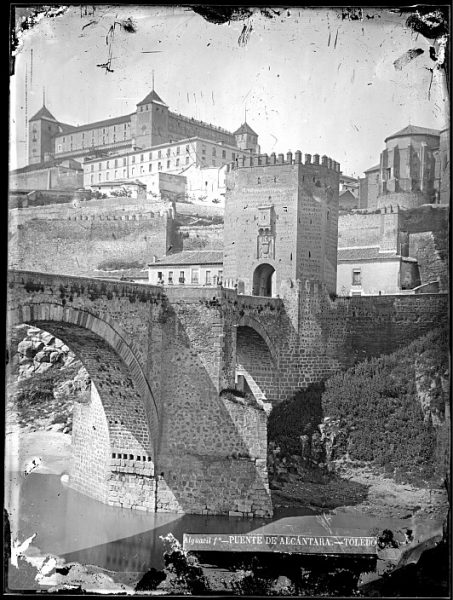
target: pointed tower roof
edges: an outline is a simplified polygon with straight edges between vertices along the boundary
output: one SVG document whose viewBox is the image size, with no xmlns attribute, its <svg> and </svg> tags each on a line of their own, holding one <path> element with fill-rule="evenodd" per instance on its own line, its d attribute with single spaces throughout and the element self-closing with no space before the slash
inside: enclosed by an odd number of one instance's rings
<svg viewBox="0 0 453 600">
<path fill-rule="evenodd" d="M 151 103 L 158 103 L 164 106 L 167 106 L 154 90 L 152 90 L 142 101 L 137 104 L 137 106 L 143 105 Z"/>
<path fill-rule="evenodd" d="M 257 133 L 249 126 L 247 122 L 244 122 L 234 133 L 234 135 L 240 134 L 244 134 L 244 133 L 248 134 L 257 135 Z"/>
<path fill-rule="evenodd" d="M 385 142 L 390 139 L 397 137 L 412 135 L 422 135 L 439 136 L 440 134 L 439 130 L 431 129 L 412 125 L 408 125 L 408 126 L 389 136 L 384 140 Z"/>
<path fill-rule="evenodd" d="M 28 120 L 31 121 L 38 120 L 43 118 L 48 119 L 55 121 L 56 121 L 55 117 L 52 115 L 45 105 L 43 105 L 41 109 L 31 118 Z"/>
</svg>

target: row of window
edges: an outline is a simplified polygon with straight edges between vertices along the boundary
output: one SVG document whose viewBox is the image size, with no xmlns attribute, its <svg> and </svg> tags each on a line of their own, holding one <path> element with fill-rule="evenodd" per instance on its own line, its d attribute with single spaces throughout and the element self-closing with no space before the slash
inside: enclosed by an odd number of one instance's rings
<svg viewBox="0 0 453 600">
<path fill-rule="evenodd" d="M 142 164 L 137 174 L 135 171 L 135 167 L 131 167 L 131 176 L 138 174 L 145 174 L 145 168 Z M 158 162 L 157 168 L 158 172 L 163 170 L 163 166 L 162 162 Z M 153 171 L 152 167 L 152 163 L 148 163 L 148 173 L 151 173 Z M 109 181 L 110 176 L 109 170 L 105 174 L 105 181 Z M 127 170 L 123 168 L 121 177 L 127 177 Z M 176 159 L 174 167 L 180 167 L 180 160 Z M 171 168 L 171 161 L 167 161 L 166 166 L 167 170 Z M 118 170 L 115 170 L 114 179 L 120 177 Z M 102 173 L 98 173 L 98 182 L 103 181 L 102 177 Z M 190 157 L 186 157 L 185 161 L 185 165 L 189 165 L 190 161 Z M 91 174 L 90 181 L 92 183 L 94 183 L 94 174 Z M 127 164 L 124 161 L 123 165 Z M 91 171 L 95 170 L 92 167 Z"/>
<path fill-rule="evenodd" d="M 176 273 L 173 271 L 168 271 L 167 281 L 165 281 L 163 272 L 158 271 L 157 275 L 158 283 L 163 284 L 172 285 L 176 283 L 182 284 L 186 284 L 186 271 L 181 270 L 176 282 Z M 205 276 L 204 285 L 215 285 L 222 282 L 223 270 L 218 270 L 216 275 L 210 270 L 205 270 Z M 200 270 L 192 267 L 190 277 L 190 283 L 196 285 L 200 284 Z"/>
<path fill-rule="evenodd" d="M 93 139 L 95 135 L 95 131 L 98 135 L 101 135 L 101 131 L 100 129 L 96 130 L 92 130 L 91 133 L 91 138 Z M 102 131 L 102 135 L 104 135 L 105 136 L 108 132 L 108 128 L 103 128 Z M 123 129 L 127 131 L 127 127 L 131 124 L 127 123 L 124 123 Z M 82 140 L 85 139 L 85 132 L 81 132 Z M 69 135 L 69 141 L 72 142 L 73 140 L 73 135 Z M 66 138 L 65 135 L 62 139 L 62 143 L 66 143 Z M 113 130 L 114 134 L 117 130 L 115 124 L 113 127 Z"/>
</svg>

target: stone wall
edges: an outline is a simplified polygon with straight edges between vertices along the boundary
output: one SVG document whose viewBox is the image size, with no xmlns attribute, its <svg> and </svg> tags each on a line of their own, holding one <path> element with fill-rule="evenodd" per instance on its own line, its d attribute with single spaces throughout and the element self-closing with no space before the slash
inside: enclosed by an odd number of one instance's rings
<svg viewBox="0 0 453 600">
<path fill-rule="evenodd" d="M 409 235 L 409 250 L 410 256 L 417 259 L 419 265 L 420 281 L 421 285 L 434 281 L 439 281 L 440 289 L 444 291 L 448 290 L 449 284 L 448 251 L 448 236 L 443 236 L 438 232 L 427 231 L 427 232 L 414 233 Z"/>
<path fill-rule="evenodd" d="M 8 256 L 10 268 L 31 270 L 43 272 L 56 272 L 74 275 L 94 275 L 104 261 L 137 262 L 146 265 L 154 255 L 159 256 L 165 255 L 171 245 L 176 251 L 180 245 L 180 240 L 176 233 L 174 222 L 170 217 L 149 212 L 140 214 L 108 211 L 75 212 L 68 207 L 65 213 L 46 215 L 45 208 L 38 217 L 26 218 L 30 215 L 19 215 L 10 219 L 10 232 Z M 38 209 L 21 209 L 27 211 Z"/>
</svg>

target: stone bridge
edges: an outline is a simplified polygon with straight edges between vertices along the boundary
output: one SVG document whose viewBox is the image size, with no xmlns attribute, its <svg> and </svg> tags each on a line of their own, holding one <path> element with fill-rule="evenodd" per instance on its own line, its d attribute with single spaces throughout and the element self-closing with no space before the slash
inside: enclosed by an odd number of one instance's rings
<svg viewBox="0 0 453 600">
<path fill-rule="evenodd" d="M 393 350 L 447 321 L 447 295 L 435 294 L 342 299 L 332 300 L 316 283 L 289 284 L 283 298 L 248 297 L 223 288 L 171 288 L 12 270 L 8 275 L 8 328 L 25 323 L 44 329 L 64 341 L 79 357 L 93 380 L 90 401 L 74 406 L 72 487 L 105 503 L 143 510 L 257 516 L 271 516 L 272 510 L 267 473 L 267 415 L 272 404 L 291 397 L 299 389 L 361 359 Z M 237 388 L 253 392 L 243 399 Z"/>
</svg>

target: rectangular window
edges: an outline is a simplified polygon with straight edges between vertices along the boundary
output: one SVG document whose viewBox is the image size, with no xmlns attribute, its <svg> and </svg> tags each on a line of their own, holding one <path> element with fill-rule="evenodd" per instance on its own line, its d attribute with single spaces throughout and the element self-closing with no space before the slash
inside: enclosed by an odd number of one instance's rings
<svg viewBox="0 0 453 600">
<path fill-rule="evenodd" d="M 101 170 L 102 168 L 102 163 L 98 163 L 98 169 Z"/>
<path fill-rule="evenodd" d="M 159 150 L 158 153 L 158 157 L 160 160 L 161 156 L 161 150 Z"/>
<path fill-rule="evenodd" d="M 179 163 L 180 163 L 179 159 L 180 158 L 176 159 L 176 167 L 179 167 Z"/>
<path fill-rule="evenodd" d="M 152 170 L 152 165 L 153 164 L 149 163 L 149 172 L 153 171 Z"/>
<path fill-rule="evenodd" d="M 180 153 L 180 149 L 179 145 L 176 149 L 176 155 L 179 155 Z"/>
<path fill-rule="evenodd" d="M 199 284 L 199 269 L 192 269 L 191 276 L 191 283 L 194 284 Z"/>
<path fill-rule="evenodd" d="M 91 184 L 93 184 L 94 178 L 93 174 L 92 176 L 91 174 L 90 180 Z"/>
<path fill-rule="evenodd" d="M 185 162 L 187 166 L 189 163 L 189 157 L 187 156 Z"/>
<path fill-rule="evenodd" d="M 65 138 L 64 136 L 62 142 L 65 143 Z"/>
<path fill-rule="evenodd" d="M 173 284 L 173 271 L 169 271 L 168 274 L 168 282 L 169 284 Z"/>
<path fill-rule="evenodd" d="M 361 270 L 359 269 L 353 269 L 352 274 L 352 285 L 361 285 Z"/>
<path fill-rule="evenodd" d="M 101 182 L 102 180 L 102 175 L 100 172 L 98 175 L 98 181 Z"/>
<path fill-rule="evenodd" d="M 107 169 L 110 168 L 110 161 L 107 161 L 107 166 L 106 167 Z"/>
<path fill-rule="evenodd" d="M 119 167 L 118 166 L 118 161 L 119 160 L 115 159 L 114 164 L 115 168 Z"/>
<path fill-rule="evenodd" d="M 170 167 L 170 160 L 168 160 L 167 163 L 167 169 L 171 168 Z"/>
<path fill-rule="evenodd" d="M 180 271 L 179 276 L 179 283 L 184 284 L 185 280 L 185 273 L 184 271 Z"/>
<path fill-rule="evenodd" d="M 160 161 L 158 164 L 158 170 L 161 171 L 162 169 L 162 164 Z"/>
<path fill-rule="evenodd" d="M 170 155 L 170 149 L 168 148 L 166 152 L 166 156 L 169 157 Z"/>
<path fill-rule="evenodd" d="M 157 274 L 157 278 L 159 283 L 162 282 L 163 282 L 163 274 L 162 272 L 158 272 Z"/>
<path fill-rule="evenodd" d="M 92 163 L 91 167 L 91 171 L 94 171 L 94 166 Z"/>
<path fill-rule="evenodd" d="M 135 155 L 133 155 L 132 158 L 132 164 L 136 163 L 135 162 Z"/>
<path fill-rule="evenodd" d="M 211 285 L 212 281 L 211 275 L 211 271 L 209 270 L 207 270 L 205 274 L 205 281 L 206 285 Z"/>
<path fill-rule="evenodd" d="M 140 167 L 140 173 L 143 174 L 144 172 L 144 167 L 142 164 Z"/>
<path fill-rule="evenodd" d="M 222 158 L 225 159 L 226 159 L 226 151 L 224 150 L 222 150 Z"/>
<path fill-rule="evenodd" d="M 142 153 L 140 156 L 140 161 L 143 162 L 144 160 L 144 156 Z"/>
<path fill-rule="evenodd" d="M 152 152 L 150 152 L 149 155 L 149 160 L 152 160 Z"/>
<path fill-rule="evenodd" d="M 103 137 L 102 142 L 103 144 L 107 143 L 105 141 L 105 137 Z"/>
<path fill-rule="evenodd" d="M 206 153 L 206 149 L 204 146 L 202 149 L 202 154 L 205 155 Z"/>
<path fill-rule="evenodd" d="M 109 173 L 107 170 L 106 175 L 106 180 L 109 180 Z"/>
<path fill-rule="evenodd" d="M 127 162 L 127 159 L 125 158 L 123 158 L 123 166 L 126 166 Z"/>
</svg>

